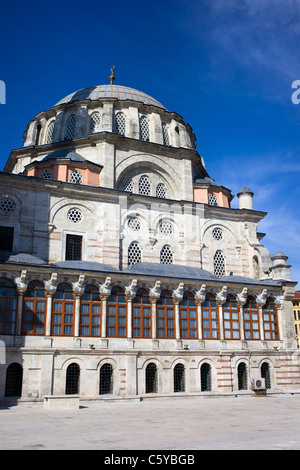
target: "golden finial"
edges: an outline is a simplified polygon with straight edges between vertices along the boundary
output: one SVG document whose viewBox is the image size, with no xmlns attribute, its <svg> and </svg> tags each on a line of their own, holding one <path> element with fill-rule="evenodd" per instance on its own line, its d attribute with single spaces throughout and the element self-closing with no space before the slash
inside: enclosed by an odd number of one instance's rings
<svg viewBox="0 0 300 470">
<path fill-rule="evenodd" d="M 114 75 L 114 71 L 115 67 L 114 65 L 111 69 L 111 76 L 109 77 L 110 81 L 111 86 L 112 85 L 115 79 Z"/>
</svg>

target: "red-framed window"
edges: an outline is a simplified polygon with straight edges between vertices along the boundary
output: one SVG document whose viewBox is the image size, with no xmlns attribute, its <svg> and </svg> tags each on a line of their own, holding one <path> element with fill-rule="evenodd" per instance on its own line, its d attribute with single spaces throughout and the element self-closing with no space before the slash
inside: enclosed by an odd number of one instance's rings
<svg viewBox="0 0 300 470">
<path fill-rule="evenodd" d="M 44 284 L 40 281 L 34 280 L 29 282 L 27 289 L 24 295 L 23 302 L 22 330 L 23 335 L 44 335 L 45 331 L 46 318 L 47 304 L 47 299 Z"/>
<path fill-rule="evenodd" d="M 254 297 L 252 296 L 248 296 L 247 301 L 244 305 L 243 310 L 244 329 L 245 335 L 245 340 L 256 340 L 260 339 L 259 318 L 259 310 Z"/>
<path fill-rule="evenodd" d="M 90 284 L 85 286 L 84 294 L 82 295 L 80 305 L 80 336 L 101 336 L 101 301 L 99 293 L 99 289 L 94 285 Z"/>
<path fill-rule="evenodd" d="M 127 333 L 127 304 L 124 289 L 118 286 L 114 286 L 111 291 L 111 294 L 108 298 L 107 303 L 107 337 L 126 337 Z"/>
<path fill-rule="evenodd" d="M 266 303 L 262 309 L 263 318 L 264 338 L 267 340 L 280 340 L 279 336 L 278 317 L 277 309 L 275 305 L 273 297 L 268 297 Z"/>
<path fill-rule="evenodd" d="M 185 291 L 182 300 L 179 305 L 180 334 L 180 338 L 192 339 L 196 339 L 198 335 L 197 334 L 197 324 L 198 326 L 197 317 L 197 306 L 193 295 L 190 291 Z"/>
<path fill-rule="evenodd" d="M 157 338 L 175 338 L 175 307 L 172 296 L 171 292 L 168 290 L 163 290 L 157 303 Z"/>
<path fill-rule="evenodd" d="M 219 323 L 218 308 L 215 300 L 215 296 L 209 292 L 206 296 L 205 300 L 202 304 L 202 330 L 204 339 L 219 339 Z"/>
<path fill-rule="evenodd" d="M 58 285 L 55 293 L 53 297 L 52 314 L 52 335 L 71 336 L 73 335 L 73 331 L 75 312 L 75 297 L 73 293 L 72 288 L 68 283 L 63 282 Z"/>
<path fill-rule="evenodd" d="M 230 339 L 240 339 L 239 316 L 239 308 L 236 301 L 236 297 L 230 293 L 226 298 L 226 302 L 223 305 L 223 316 L 224 336 L 225 340 Z"/>
<path fill-rule="evenodd" d="M 149 292 L 143 288 L 139 288 L 136 293 L 136 297 L 133 299 L 132 306 L 132 334 L 134 338 L 151 338 L 151 301 L 149 297 Z"/>
</svg>

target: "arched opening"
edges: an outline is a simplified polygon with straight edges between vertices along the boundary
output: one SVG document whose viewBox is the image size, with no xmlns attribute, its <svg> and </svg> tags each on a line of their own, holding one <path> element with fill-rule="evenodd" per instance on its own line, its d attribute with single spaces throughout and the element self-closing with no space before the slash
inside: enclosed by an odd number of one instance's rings
<svg viewBox="0 0 300 470">
<path fill-rule="evenodd" d="M 107 337 L 126 337 L 127 331 L 127 305 L 124 290 L 118 286 L 114 286 L 112 289 L 111 294 L 108 298 L 107 303 Z"/>
<path fill-rule="evenodd" d="M 243 362 L 241 362 L 238 366 L 237 370 L 238 374 L 238 390 L 247 390 L 248 388 L 248 376 L 246 364 Z"/>
<path fill-rule="evenodd" d="M 6 374 L 5 393 L 5 397 L 21 397 L 22 393 L 22 385 L 23 373 L 23 369 L 21 365 L 17 363 L 13 363 L 8 366 Z"/>
<path fill-rule="evenodd" d="M 162 290 L 160 297 L 157 302 L 157 338 L 175 338 L 175 308 L 171 292 L 167 290 Z"/>
<path fill-rule="evenodd" d="M 100 379 L 99 390 L 99 394 L 112 394 L 113 392 L 113 367 L 109 364 L 103 364 L 100 370 Z"/>
<path fill-rule="evenodd" d="M 206 363 L 203 363 L 200 370 L 201 387 L 201 391 L 211 391 L 212 389 L 211 371 L 211 367 L 210 364 Z"/>
<path fill-rule="evenodd" d="M 183 364 L 177 364 L 174 368 L 174 392 L 184 392 L 185 390 L 185 368 Z"/>
<path fill-rule="evenodd" d="M 24 295 L 23 304 L 23 320 L 22 331 L 24 335 L 42 335 L 44 334 L 46 315 L 46 295 L 44 285 L 42 282 L 35 280 L 28 283 L 27 289 Z"/>
<path fill-rule="evenodd" d="M 193 295 L 190 291 L 185 291 L 182 300 L 179 305 L 180 332 L 180 338 L 195 339 L 197 338 L 197 308 L 195 300 Z"/>
<path fill-rule="evenodd" d="M 145 375 L 146 375 L 145 380 L 146 378 L 146 393 L 157 393 L 158 391 L 158 377 L 157 368 L 155 364 L 151 363 L 147 365 Z"/>
<path fill-rule="evenodd" d="M 139 288 L 136 293 L 136 297 L 133 299 L 132 308 L 132 323 L 133 337 L 136 338 L 151 338 L 151 303 L 148 291 L 142 288 Z"/>
<path fill-rule="evenodd" d="M 87 285 L 81 298 L 81 304 L 80 327 L 80 336 L 100 336 L 101 301 L 98 288 L 93 285 Z"/>
<path fill-rule="evenodd" d="M 261 365 L 261 377 L 265 379 L 265 385 L 267 389 L 271 389 L 271 371 L 269 363 L 265 362 Z"/>
<path fill-rule="evenodd" d="M 75 363 L 71 363 L 68 367 L 66 373 L 66 387 L 65 391 L 66 395 L 77 394 L 75 395 L 79 394 L 79 387 L 80 369 L 79 365 Z"/>
<path fill-rule="evenodd" d="M 16 317 L 17 307 L 17 294 L 16 289 L 13 283 L 9 280 L 5 278 L 1 278 L 0 281 L 0 334 L 5 335 L 10 335 L 15 334 Z"/>
</svg>

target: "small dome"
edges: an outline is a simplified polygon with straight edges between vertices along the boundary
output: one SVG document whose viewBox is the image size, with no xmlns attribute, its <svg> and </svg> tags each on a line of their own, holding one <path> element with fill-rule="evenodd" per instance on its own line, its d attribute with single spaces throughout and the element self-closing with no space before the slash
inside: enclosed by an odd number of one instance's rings
<svg viewBox="0 0 300 470">
<path fill-rule="evenodd" d="M 279 259 L 283 259 L 287 260 L 288 258 L 283 252 L 279 252 L 279 251 L 275 253 L 271 258 L 272 260 Z"/>
<path fill-rule="evenodd" d="M 242 187 L 239 191 L 237 195 L 240 196 L 238 195 L 245 194 L 251 194 L 253 196 L 254 194 L 250 188 L 246 186 Z"/>
<path fill-rule="evenodd" d="M 96 101 L 104 99 L 114 98 L 121 101 L 126 101 L 128 100 L 133 101 L 140 102 L 146 105 L 150 105 L 158 107 L 163 109 L 167 109 L 163 105 L 156 100 L 150 96 L 142 92 L 135 89 L 123 86 L 115 85 L 100 85 L 92 87 L 85 88 L 72 93 L 61 100 L 54 106 L 57 106 L 63 104 L 71 103 L 75 101 L 86 100 Z"/>
<path fill-rule="evenodd" d="M 44 157 L 42 161 L 65 159 L 70 160 L 76 162 L 86 162 L 86 159 L 79 154 L 74 150 L 66 149 L 68 150 L 59 150 L 51 153 Z"/>
</svg>

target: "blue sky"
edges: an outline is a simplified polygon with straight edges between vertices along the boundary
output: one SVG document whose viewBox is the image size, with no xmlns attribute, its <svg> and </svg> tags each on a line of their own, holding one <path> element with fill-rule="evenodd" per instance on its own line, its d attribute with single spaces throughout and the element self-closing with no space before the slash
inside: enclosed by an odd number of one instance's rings
<svg viewBox="0 0 300 470">
<path fill-rule="evenodd" d="M 176 111 L 190 124 L 197 138 L 197 150 L 205 160 L 208 173 L 219 183 L 229 188 L 235 196 L 242 186 L 250 186 L 254 193 L 254 209 L 266 211 L 268 215 L 259 225 L 259 231 L 267 233 L 262 242 L 270 252 L 284 251 L 292 267 L 292 279 L 300 282 L 300 210 L 300 105 L 292 103 L 292 82 L 300 79 L 300 0 L 154 0 L 147 2 L 133 0 L 108 2 L 103 0 L 34 2 L 5 2 L 1 9 L 1 26 L 0 79 L 6 83 L 6 105 L 0 105 L 0 166 L 2 170 L 12 148 L 23 146 L 23 133 L 28 122 L 42 109 L 48 109 L 69 93 L 90 86 L 108 83 L 111 65 L 115 65 L 116 84 L 133 87 L 151 95 L 172 111 Z M 238 201 L 236 196 L 231 205 L 238 208 Z"/>
</svg>

